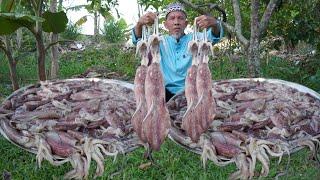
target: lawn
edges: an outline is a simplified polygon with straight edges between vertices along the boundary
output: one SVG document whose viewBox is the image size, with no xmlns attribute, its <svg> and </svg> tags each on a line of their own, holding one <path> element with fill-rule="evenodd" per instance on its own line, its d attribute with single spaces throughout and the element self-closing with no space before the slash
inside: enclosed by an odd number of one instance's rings
<svg viewBox="0 0 320 180">
<path fill-rule="evenodd" d="M 159 151 L 154 153 L 154 158 L 157 165 L 150 166 L 145 169 L 139 169 L 140 165 L 149 162 L 143 158 L 144 149 L 140 148 L 132 152 L 125 155 L 118 156 L 115 162 L 109 157 L 105 162 L 105 173 L 100 179 L 227 179 L 228 175 L 236 170 L 235 164 L 224 167 L 217 167 L 210 161 L 204 169 L 199 155 L 190 152 L 171 141 L 168 138 Z M 110 48 L 98 50 L 89 47 L 87 50 L 80 52 L 73 52 L 65 54 L 60 57 L 60 75 L 61 79 L 73 77 L 82 73 L 91 67 L 105 67 L 108 71 L 117 73 L 121 78 L 132 82 L 138 62 L 134 56 L 134 52 L 123 52 L 118 48 Z M 3 173 L 10 172 L 12 179 L 62 179 L 64 174 L 72 169 L 69 164 L 57 167 L 53 166 L 45 161 L 39 169 L 36 164 L 36 156 L 24 150 L 19 148 L 7 141 L 4 137 L 0 136 L 0 177 Z M 277 58 L 271 58 L 268 62 L 262 59 L 262 65 L 263 77 L 281 79 L 298 83 L 306 86 L 320 93 L 320 62 L 316 58 L 312 59 L 308 62 L 298 63 L 290 62 Z M 261 179 L 275 179 L 276 175 L 287 169 L 287 175 L 281 176 L 280 179 L 319 179 L 320 175 L 319 169 L 320 165 L 315 161 L 310 159 L 308 150 L 304 149 L 296 153 L 292 154 L 290 158 L 284 157 L 280 164 L 277 164 L 277 159 L 272 159 L 270 166 L 270 172 L 268 177 Z M 232 63 L 226 58 L 222 58 L 210 62 L 210 68 L 212 72 L 213 79 L 225 79 L 246 77 L 247 70 L 245 60 L 241 59 L 237 62 Z M 17 64 L 19 81 L 21 87 L 37 82 L 36 63 L 34 56 L 28 56 L 22 60 Z M 0 102 L 6 97 L 12 93 L 10 86 L 9 72 L 7 62 L 4 56 L 0 53 Z M 95 164 L 91 168 L 91 179 L 95 169 Z"/>
</svg>

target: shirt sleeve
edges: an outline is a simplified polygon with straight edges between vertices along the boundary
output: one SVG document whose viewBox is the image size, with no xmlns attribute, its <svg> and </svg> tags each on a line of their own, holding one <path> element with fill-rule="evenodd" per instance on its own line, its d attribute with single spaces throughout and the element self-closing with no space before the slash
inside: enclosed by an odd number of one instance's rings
<svg viewBox="0 0 320 180">
<path fill-rule="evenodd" d="M 218 36 L 214 36 L 212 30 L 212 28 L 209 28 L 207 31 L 208 36 L 208 40 L 214 43 L 217 43 L 223 36 L 223 32 L 224 34 L 223 29 L 221 23 L 221 21 L 218 21 L 218 25 L 220 30 L 220 35 Z"/>
<path fill-rule="evenodd" d="M 141 40 L 141 38 L 137 38 L 135 32 L 135 28 L 132 28 L 131 38 L 132 40 L 132 42 L 135 46 L 137 43 L 137 42 Z"/>
</svg>

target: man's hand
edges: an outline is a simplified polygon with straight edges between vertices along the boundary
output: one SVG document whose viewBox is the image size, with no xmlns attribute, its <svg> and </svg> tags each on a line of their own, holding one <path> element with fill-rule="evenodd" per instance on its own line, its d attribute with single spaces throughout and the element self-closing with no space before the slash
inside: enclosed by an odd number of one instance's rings
<svg viewBox="0 0 320 180">
<path fill-rule="evenodd" d="M 139 18 L 137 25 L 141 26 L 142 27 L 144 25 L 151 25 L 153 24 L 155 19 L 157 15 L 158 14 L 151 12 L 149 12 L 145 14 Z"/>
<path fill-rule="evenodd" d="M 215 17 L 204 15 L 202 15 L 196 18 L 196 23 L 197 25 L 200 29 L 209 28 L 211 27 L 212 29 L 212 31 L 215 36 L 219 36 L 220 34 L 220 30 L 218 26 L 218 23 Z"/>
<path fill-rule="evenodd" d="M 142 36 L 142 26 L 145 25 L 151 25 L 153 24 L 155 19 L 157 15 L 158 14 L 151 12 L 149 12 L 140 17 L 135 27 L 135 34 L 137 38 L 141 38 Z"/>
</svg>

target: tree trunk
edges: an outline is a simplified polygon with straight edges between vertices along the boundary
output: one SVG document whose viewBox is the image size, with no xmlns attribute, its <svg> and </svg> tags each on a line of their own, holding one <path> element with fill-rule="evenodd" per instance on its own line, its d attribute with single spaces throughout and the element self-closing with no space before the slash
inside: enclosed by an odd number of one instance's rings
<svg viewBox="0 0 320 180">
<path fill-rule="evenodd" d="M 247 54 L 248 61 L 249 77 L 259 77 L 261 76 L 260 63 L 260 58 L 259 51 L 260 53 L 259 44 L 259 18 L 258 14 L 259 8 L 259 0 L 252 0 L 251 3 L 251 30 L 250 41 L 248 49 Z"/>
<path fill-rule="evenodd" d="M 53 45 L 51 48 L 51 73 L 50 75 L 51 79 L 56 79 L 58 75 L 59 68 L 58 59 L 58 45 Z M 57 6 L 57 0 L 53 0 L 51 1 L 50 10 L 52 12 L 56 12 Z M 54 43 L 58 41 L 58 34 L 52 33 L 51 34 L 51 43 Z"/>
<path fill-rule="evenodd" d="M 96 12 L 94 12 L 94 38 L 96 42 L 97 38 L 97 37 L 99 33 L 98 26 L 98 13 Z"/>
<path fill-rule="evenodd" d="M 63 0 L 59 0 L 58 7 L 58 11 L 62 11 L 63 9 L 62 10 L 63 5 L 62 7 Z"/>
<path fill-rule="evenodd" d="M 259 46 L 259 42 L 257 41 L 250 41 L 250 45 L 248 49 L 247 55 L 248 61 L 249 77 L 253 78 L 255 77 L 259 77 L 261 76 L 260 61 L 260 57 L 259 53 L 260 49 Z"/>
<path fill-rule="evenodd" d="M 46 80 L 46 76 L 45 61 L 45 47 L 43 42 L 42 31 L 35 33 L 36 41 L 36 43 L 38 55 L 38 76 L 40 81 L 44 81 Z"/>
<path fill-rule="evenodd" d="M 17 29 L 16 34 L 17 48 L 20 49 L 21 47 L 22 41 L 22 37 L 23 33 L 22 32 L 22 28 L 18 28 L 20 29 Z"/>
<path fill-rule="evenodd" d="M 37 21 L 36 24 L 35 30 L 32 31 L 36 39 L 37 52 L 38 68 L 38 77 L 40 81 L 44 81 L 46 80 L 46 76 L 45 59 L 45 48 L 43 38 L 43 33 L 42 29 L 41 22 Z M 38 3 L 38 8 L 36 4 L 35 3 L 34 7 L 36 10 L 36 15 L 40 17 L 42 16 L 43 2 L 44 1 L 40 0 Z"/>
<path fill-rule="evenodd" d="M 9 62 L 10 77 L 11 83 L 12 81 L 12 86 L 13 90 L 15 90 L 19 89 L 18 79 L 17 77 L 16 64 L 17 64 L 15 59 L 13 57 L 12 53 L 12 49 L 9 38 L 8 36 L 5 36 L 5 53 L 7 57 Z"/>
<path fill-rule="evenodd" d="M 141 4 L 137 3 L 138 7 L 138 18 L 140 18 L 142 16 L 143 12 L 141 12 L 142 6 L 141 8 Z"/>
<path fill-rule="evenodd" d="M 51 74 L 51 79 L 57 79 L 58 77 L 59 68 L 58 57 L 58 47 L 57 45 L 53 45 L 51 49 L 51 72 L 50 76 Z M 51 42 L 53 43 L 58 41 L 58 34 L 51 33 Z"/>
</svg>

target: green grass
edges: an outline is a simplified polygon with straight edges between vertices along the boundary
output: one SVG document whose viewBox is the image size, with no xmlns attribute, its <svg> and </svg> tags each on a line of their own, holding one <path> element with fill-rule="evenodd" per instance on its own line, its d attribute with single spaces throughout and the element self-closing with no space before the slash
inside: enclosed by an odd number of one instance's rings
<svg viewBox="0 0 320 180">
<path fill-rule="evenodd" d="M 111 158 L 107 158 L 105 162 L 105 173 L 100 179 L 227 179 L 229 174 L 235 171 L 235 165 L 231 165 L 224 167 L 217 167 L 212 162 L 208 162 L 206 168 L 203 168 L 200 156 L 184 149 L 167 138 L 160 151 L 153 154 L 157 166 L 151 166 L 144 170 L 138 169 L 139 165 L 149 162 L 143 156 L 144 150 L 140 148 L 126 155 L 119 156 L 115 162 Z M 110 48 L 101 50 L 97 50 L 89 48 L 85 51 L 65 54 L 60 57 L 60 76 L 62 79 L 71 77 L 82 73 L 90 67 L 106 67 L 107 69 L 128 77 L 128 81 L 132 81 L 138 62 L 135 58 L 133 53 L 124 53 L 118 48 Z M 17 147 L 9 142 L 4 137 L 0 136 L 0 177 L 5 170 L 11 173 L 13 179 L 62 179 L 64 174 L 71 169 L 70 163 L 56 167 L 44 161 L 41 168 L 37 168 L 35 155 Z M 275 58 L 269 60 L 268 64 L 262 60 L 262 71 L 264 77 L 282 79 L 300 83 L 320 93 L 320 63 L 316 58 L 307 63 L 295 65 L 294 63 L 289 62 Z M 291 155 L 288 171 L 288 177 L 283 176 L 279 179 L 319 179 L 320 174 L 319 169 L 319 164 L 309 158 L 309 152 L 305 149 Z M 225 79 L 246 77 L 247 69 L 244 59 L 232 64 L 226 57 L 221 59 L 210 62 L 210 68 L 214 79 Z M 18 70 L 19 83 L 22 87 L 28 84 L 36 83 L 37 79 L 36 62 L 33 56 L 28 56 L 19 62 L 17 66 Z M 12 93 L 7 61 L 0 53 L 0 102 L 6 97 Z M 272 159 L 270 167 L 270 172 L 268 177 L 261 179 L 273 179 L 279 173 L 285 170 L 287 165 L 288 157 L 284 157 L 281 163 L 277 165 L 277 159 Z M 92 179 L 95 169 L 95 163 L 90 170 L 90 179 Z"/>
<path fill-rule="evenodd" d="M 135 73 L 135 69 L 138 65 L 133 53 L 121 53 L 120 48 L 110 48 L 108 49 L 98 51 L 94 49 L 89 49 L 84 52 L 74 52 L 66 54 L 61 57 L 60 68 L 60 73 L 62 78 L 68 78 L 75 75 L 82 73 L 90 67 L 107 67 L 107 69 L 113 72 L 117 72 L 128 77 L 133 77 Z"/>
<path fill-rule="evenodd" d="M 284 80 L 298 83 L 308 87 L 320 93 L 320 62 L 319 57 L 315 57 L 311 59 L 306 64 L 306 62 L 298 64 L 281 59 L 277 58 L 271 58 L 267 63 L 263 58 L 261 61 L 261 65 L 262 77 L 267 78 L 271 78 L 280 79 Z M 222 79 L 244 78 L 247 77 L 247 65 L 245 59 L 241 59 L 238 61 L 233 63 L 227 58 L 220 58 L 222 59 L 211 61 L 210 63 L 210 67 L 213 78 L 217 80 Z"/>
<path fill-rule="evenodd" d="M 140 148 L 124 156 L 124 155 L 119 156 L 114 163 L 112 158 L 107 158 L 105 162 L 105 171 L 103 176 L 98 179 L 187 179 L 227 179 L 230 173 L 234 172 L 236 168 L 234 164 L 223 167 L 215 166 L 212 162 L 208 162 L 206 168 L 203 168 L 199 155 L 195 154 L 184 149 L 169 140 L 167 140 L 162 146 L 160 151 L 152 153 L 158 166 L 153 165 L 144 170 L 139 169 L 139 165 L 149 162 L 143 158 L 144 151 L 143 148 Z M 11 173 L 13 179 L 61 179 L 65 173 L 71 170 L 71 166 L 68 164 L 56 167 L 51 165 L 46 161 L 43 162 L 41 168 L 37 168 L 35 155 L 19 148 L 15 146 L 2 137 L 0 137 L 0 150 L 1 156 L 0 169 L 0 173 L 5 170 Z M 288 173 L 288 179 L 297 180 L 306 179 L 304 180 L 318 179 L 319 175 L 319 165 L 315 163 L 315 161 L 309 159 L 309 151 L 305 150 L 302 150 L 297 153 L 291 155 Z M 268 177 L 261 179 L 273 179 L 278 173 L 283 172 L 286 168 L 288 158 L 286 155 L 280 164 L 277 164 L 277 159 L 272 159 L 270 166 L 270 172 Z M 95 165 L 90 168 L 90 180 L 95 170 Z M 286 179 L 286 175 L 279 178 L 282 179 Z M 260 168 L 262 166 L 258 164 Z"/>
</svg>

